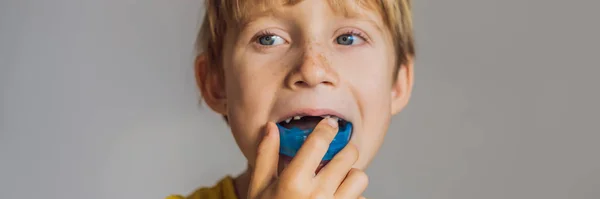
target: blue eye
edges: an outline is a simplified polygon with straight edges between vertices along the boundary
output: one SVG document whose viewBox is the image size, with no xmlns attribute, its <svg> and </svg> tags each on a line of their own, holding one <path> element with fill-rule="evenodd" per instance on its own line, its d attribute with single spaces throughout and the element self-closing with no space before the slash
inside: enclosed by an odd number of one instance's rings
<svg viewBox="0 0 600 199">
<path fill-rule="evenodd" d="M 364 42 L 364 40 L 358 36 L 357 36 L 350 34 L 343 34 L 345 35 L 341 35 L 336 38 L 336 42 L 341 45 L 355 45 L 360 44 Z"/>
<path fill-rule="evenodd" d="M 266 35 L 258 38 L 258 42 L 260 45 L 271 46 L 279 45 L 284 43 L 285 41 L 281 37 L 274 35 Z"/>
</svg>

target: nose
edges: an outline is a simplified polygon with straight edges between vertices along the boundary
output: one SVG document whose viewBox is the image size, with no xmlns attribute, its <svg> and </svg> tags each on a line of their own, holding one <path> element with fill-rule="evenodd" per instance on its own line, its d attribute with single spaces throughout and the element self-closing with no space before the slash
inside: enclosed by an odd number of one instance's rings
<svg viewBox="0 0 600 199">
<path fill-rule="evenodd" d="M 292 71 L 287 79 L 287 86 L 292 89 L 311 88 L 316 87 L 320 85 L 333 87 L 337 86 L 339 79 L 338 75 L 333 69 L 330 64 L 326 56 L 322 53 L 305 53 L 300 60 L 296 68 Z"/>
</svg>

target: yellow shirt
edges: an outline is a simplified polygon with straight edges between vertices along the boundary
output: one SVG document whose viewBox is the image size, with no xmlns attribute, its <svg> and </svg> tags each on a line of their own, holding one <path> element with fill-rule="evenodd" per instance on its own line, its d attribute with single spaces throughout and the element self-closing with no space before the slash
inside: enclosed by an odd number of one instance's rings
<svg viewBox="0 0 600 199">
<path fill-rule="evenodd" d="M 197 190 L 186 198 L 178 195 L 169 196 L 165 199 L 237 199 L 236 192 L 234 186 L 233 180 L 230 176 L 226 176 L 220 181 L 212 187 L 207 187 L 201 188 Z"/>
</svg>

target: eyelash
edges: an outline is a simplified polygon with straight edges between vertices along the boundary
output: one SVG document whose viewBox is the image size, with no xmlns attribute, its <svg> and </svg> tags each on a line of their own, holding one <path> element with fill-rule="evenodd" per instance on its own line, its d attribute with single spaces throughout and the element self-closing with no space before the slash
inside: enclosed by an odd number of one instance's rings
<svg viewBox="0 0 600 199">
<path fill-rule="evenodd" d="M 342 35 L 350 35 L 357 36 L 364 40 L 364 42 L 370 43 L 370 39 L 363 33 L 359 31 L 353 30 L 348 30 L 346 31 L 342 34 L 338 35 L 336 38 Z"/>
<path fill-rule="evenodd" d="M 268 30 L 264 30 L 260 32 L 253 38 L 253 41 L 257 41 L 259 39 L 264 36 L 268 36 L 277 35 L 273 33 Z"/>
</svg>

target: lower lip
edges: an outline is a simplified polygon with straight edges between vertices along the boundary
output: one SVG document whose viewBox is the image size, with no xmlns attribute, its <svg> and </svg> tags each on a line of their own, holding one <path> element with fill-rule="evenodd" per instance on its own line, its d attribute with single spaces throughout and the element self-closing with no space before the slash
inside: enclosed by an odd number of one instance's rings
<svg viewBox="0 0 600 199">
<path fill-rule="evenodd" d="M 281 175 L 284 170 L 288 167 L 292 160 L 292 158 L 288 156 L 282 155 L 279 156 L 278 167 L 278 175 Z M 329 160 L 324 160 L 326 161 L 321 161 L 315 171 L 315 175 L 325 166 L 329 163 Z"/>
</svg>

